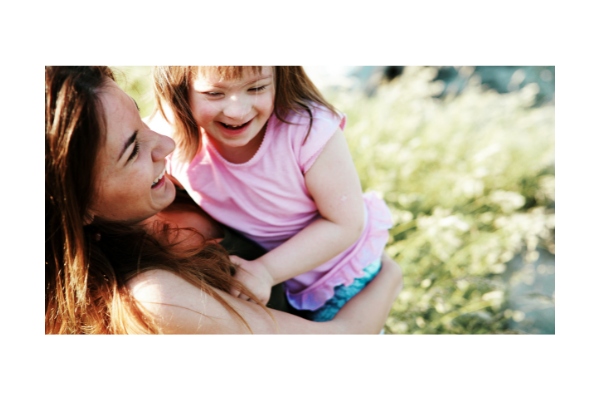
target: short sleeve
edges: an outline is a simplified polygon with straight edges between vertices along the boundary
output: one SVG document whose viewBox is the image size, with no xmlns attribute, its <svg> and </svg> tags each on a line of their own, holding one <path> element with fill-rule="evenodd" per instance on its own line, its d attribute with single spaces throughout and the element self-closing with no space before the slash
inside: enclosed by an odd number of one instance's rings
<svg viewBox="0 0 600 400">
<path fill-rule="evenodd" d="M 299 163 L 303 174 L 307 172 L 314 163 L 327 143 L 338 129 L 344 130 L 346 122 L 346 114 L 334 113 L 327 109 L 319 107 L 315 107 L 311 110 L 313 113 L 313 120 L 311 129 L 306 140 L 302 145 L 300 149 Z"/>
</svg>

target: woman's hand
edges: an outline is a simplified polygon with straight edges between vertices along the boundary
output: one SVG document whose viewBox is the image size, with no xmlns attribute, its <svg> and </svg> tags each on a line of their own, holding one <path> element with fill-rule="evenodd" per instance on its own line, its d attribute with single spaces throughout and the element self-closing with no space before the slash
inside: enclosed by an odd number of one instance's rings
<svg viewBox="0 0 600 400">
<path fill-rule="evenodd" d="M 252 261 L 248 261 L 235 256 L 230 256 L 231 261 L 239 266 L 234 278 L 241 283 L 257 297 L 260 302 L 266 305 L 270 297 L 272 285 L 274 285 L 273 278 L 266 267 L 261 263 L 259 259 Z M 231 289 L 230 293 L 232 296 L 241 298 L 243 300 L 252 301 L 247 296 L 235 289 Z"/>
</svg>

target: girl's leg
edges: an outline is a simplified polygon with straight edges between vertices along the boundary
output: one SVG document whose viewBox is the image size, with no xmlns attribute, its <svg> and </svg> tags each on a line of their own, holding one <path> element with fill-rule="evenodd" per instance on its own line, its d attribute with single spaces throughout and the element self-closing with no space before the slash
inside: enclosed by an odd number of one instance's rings
<svg viewBox="0 0 600 400">
<path fill-rule="evenodd" d="M 370 264 L 364 269 L 365 275 L 360 278 L 356 278 L 352 284 L 348 286 L 341 285 L 336 287 L 335 290 L 334 296 L 330 299 L 319 309 L 312 311 L 305 310 L 301 313 L 303 317 L 310 320 L 320 322 L 328 321 L 334 318 L 337 313 L 342 307 L 347 302 L 367 285 L 377 274 L 381 268 L 381 259 L 379 259 Z"/>
</svg>

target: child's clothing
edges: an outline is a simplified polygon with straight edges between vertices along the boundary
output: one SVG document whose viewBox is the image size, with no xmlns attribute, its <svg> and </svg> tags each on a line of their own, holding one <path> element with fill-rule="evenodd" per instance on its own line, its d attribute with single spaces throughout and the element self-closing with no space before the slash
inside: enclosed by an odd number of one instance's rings
<svg viewBox="0 0 600 400">
<path fill-rule="evenodd" d="M 364 269 L 364 277 L 356 278 L 352 284 L 348 286 L 341 285 L 334 287 L 334 296 L 328 300 L 323 306 L 314 311 L 304 311 L 301 316 L 312 321 L 321 322 L 332 320 L 340 309 L 353 297 L 361 291 L 377 274 L 381 268 L 381 259 L 379 258 Z"/>
<path fill-rule="evenodd" d="M 307 189 L 304 176 L 338 127 L 343 130 L 346 121 L 345 116 L 332 113 L 319 105 L 311 108 L 313 118 L 312 127 L 306 139 L 310 122 L 308 113 L 298 114 L 290 112 L 286 119 L 293 124 L 286 124 L 279 121 L 274 114 L 270 117 L 262 144 L 251 160 L 241 164 L 233 164 L 224 159 L 207 139 L 203 136 L 200 150 L 190 163 L 181 163 L 175 156 L 169 157 L 167 171 L 183 185 L 193 199 L 209 214 L 218 221 L 239 231 L 268 250 L 272 250 L 292 237 L 320 216 L 317 208 Z M 285 282 L 286 291 L 290 304 L 298 309 L 317 310 L 334 296 L 335 288 L 340 285 L 349 286 L 358 278 L 363 277 L 365 268 L 380 258 L 388 237 L 388 230 L 392 225 L 390 212 L 384 202 L 372 193 L 364 194 L 365 212 L 365 228 L 359 240 L 336 257 L 322 265 Z M 169 132 L 158 125 L 161 121 L 151 126 L 159 128 L 159 132 Z"/>
</svg>

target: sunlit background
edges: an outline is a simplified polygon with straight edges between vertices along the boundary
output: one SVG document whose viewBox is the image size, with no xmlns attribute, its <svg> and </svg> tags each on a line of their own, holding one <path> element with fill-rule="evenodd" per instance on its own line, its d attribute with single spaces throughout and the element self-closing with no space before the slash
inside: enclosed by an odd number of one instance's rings
<svg viewBox="0 0 600 400">
<path fill-rule="evenodd" d="M 376 67 L 305 67 L 308 74 L 330 102 L 349 117 L 345 132 L 364 191 L 375 190 L 386 200 L 395 221 L 386 251 L 401 264 L 405 275 L 405 287 L 396 301 L 386 324 L 386 332 L 402 334 L 443 333 L 555 333 L 555 142 L 554 67 L 529 66 L 525 67 L 422 67 L 380 66 Z M 150 67 L 116 67 L 118 82 L 138 102 L 143 118 L 151 113 L 154 107 Z"/>
</svg>

